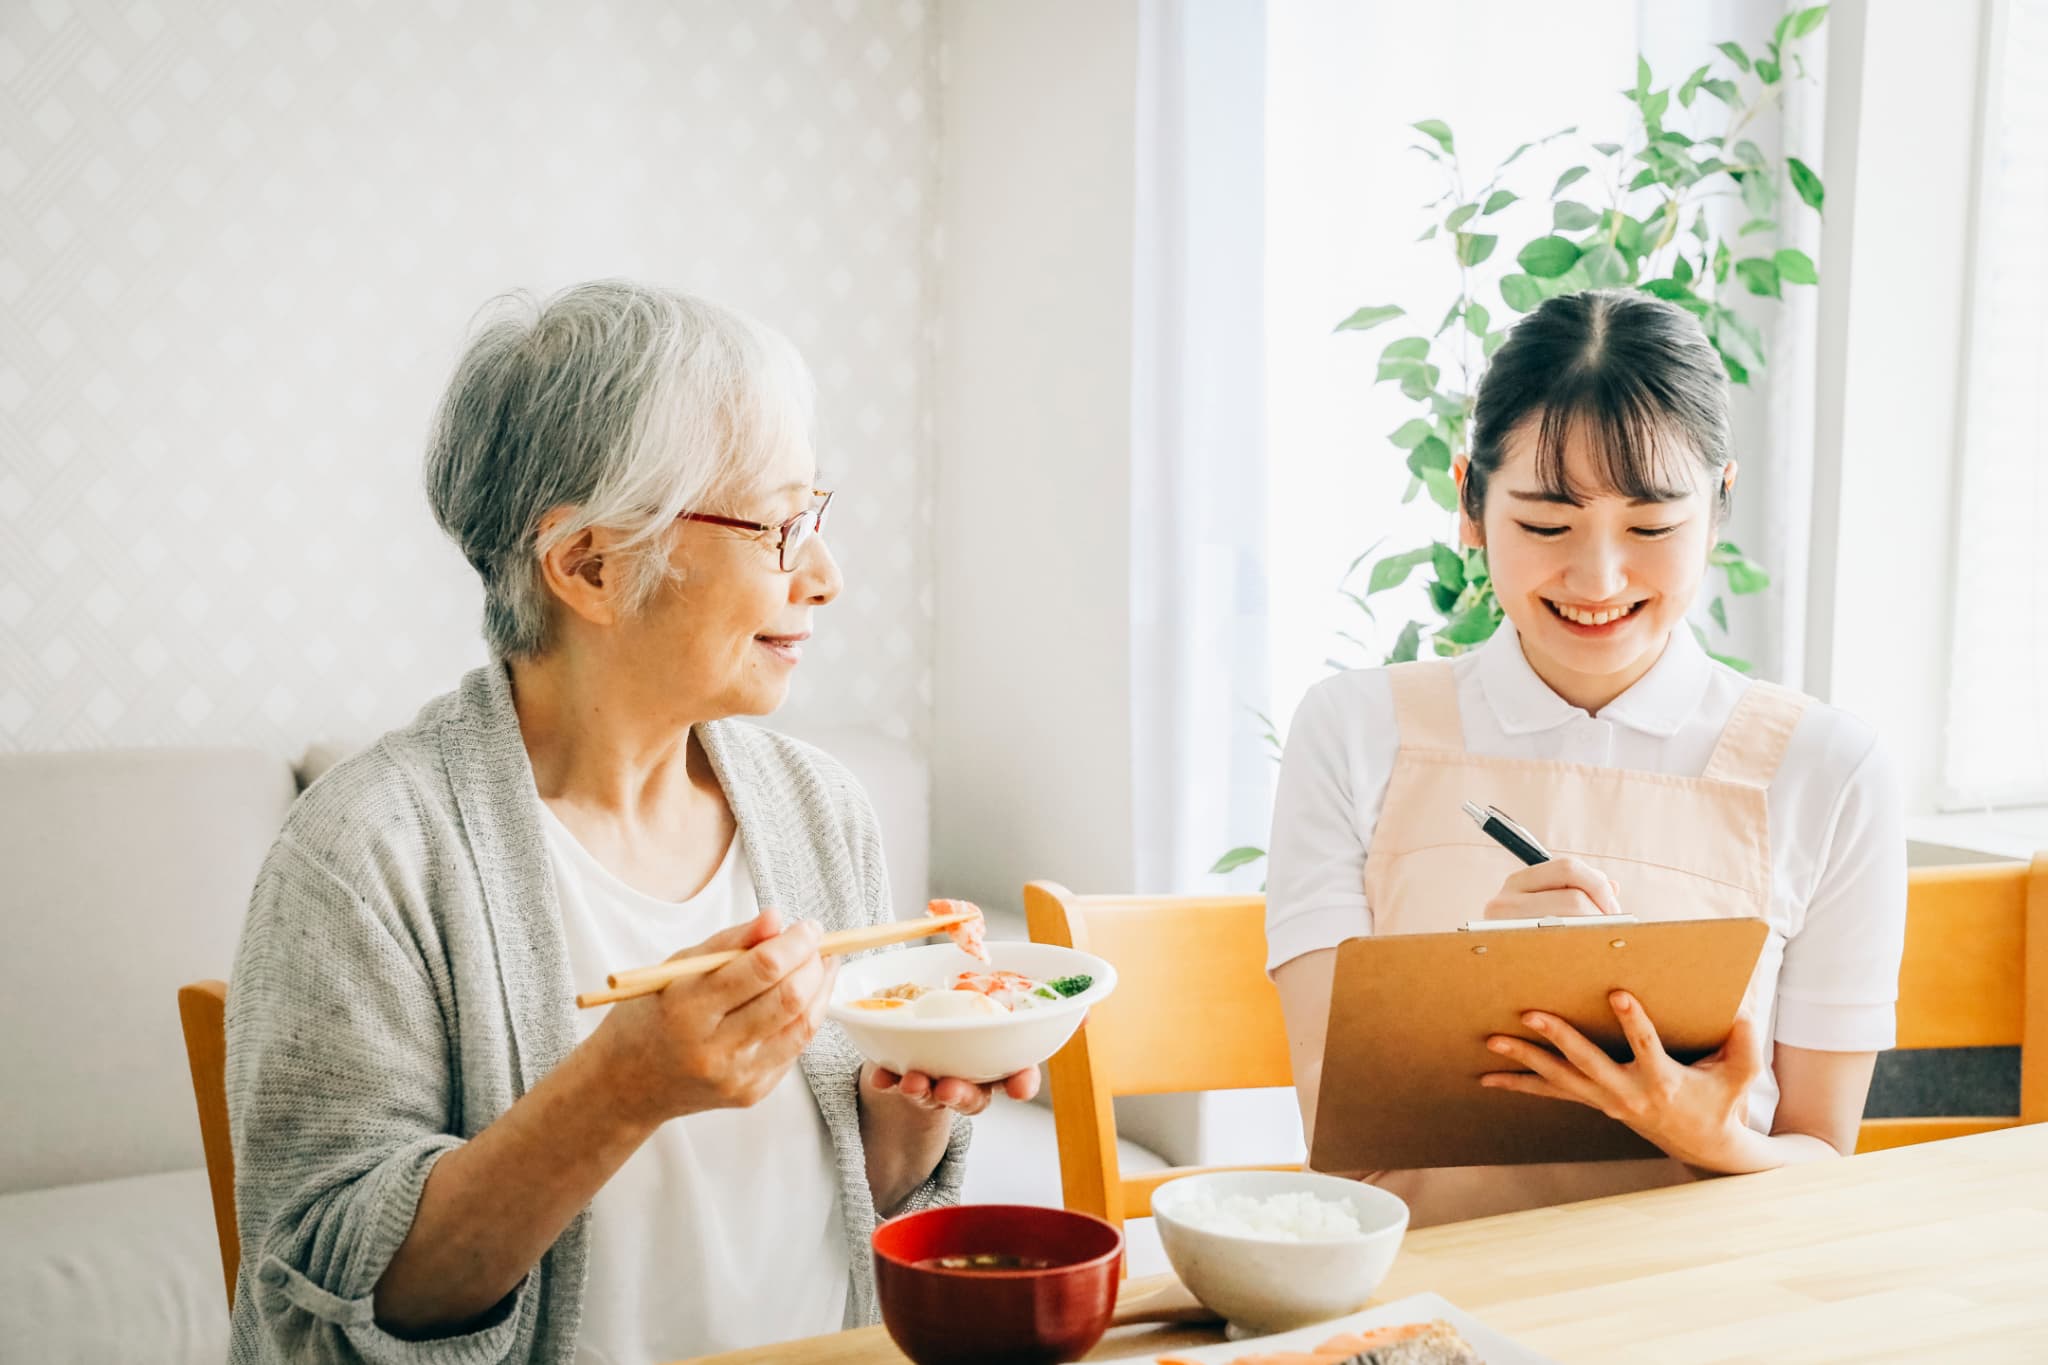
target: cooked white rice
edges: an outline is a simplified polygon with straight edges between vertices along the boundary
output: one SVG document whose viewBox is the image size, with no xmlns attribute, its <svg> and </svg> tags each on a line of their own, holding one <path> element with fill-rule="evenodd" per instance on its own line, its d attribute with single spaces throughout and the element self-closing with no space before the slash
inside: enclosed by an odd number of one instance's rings
<svg viewBox="0 0 2048 1365">
<path fill-rule="evenodd" d="M 1208 1232 L 1286 1241 L 1317 1241 L 1359 1236 L 1364 1231 L 1351 1205 L 1341 1200 L 1326 1200 L 1305 1192 L 1287 1192 L 1259 1198 L 1234 1194 L 1221 1199 L 1199 1190 L 1177 1202 L 1172 1215 L 1180 1221 Z"/>
</svg>

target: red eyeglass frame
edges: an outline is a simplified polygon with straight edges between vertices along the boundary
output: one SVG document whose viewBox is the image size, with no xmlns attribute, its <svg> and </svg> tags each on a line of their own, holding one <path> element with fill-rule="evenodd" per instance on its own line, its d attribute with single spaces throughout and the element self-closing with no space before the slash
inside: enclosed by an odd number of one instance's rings
<svg viewBox="0 0 2048 1365">
<path fill-rule="evenodd" d="M 685 511 L 677 515 L 677 521 L 692 521 L 761 533 L 780 532 L 777 543 L 778 567 L 782 572 L 791 572 L 794 566 L 789 561 L 789 546 L 796 527 L 808 519 L 815 519 L 811 531 L 822 535 L 822 524 L 834 494 L 833 490 L 812 489 L 812 495 L 823 500 L 816 506 L 799 513 L 779 524 L 764 523 L 712 514 Z"/>
</svg>

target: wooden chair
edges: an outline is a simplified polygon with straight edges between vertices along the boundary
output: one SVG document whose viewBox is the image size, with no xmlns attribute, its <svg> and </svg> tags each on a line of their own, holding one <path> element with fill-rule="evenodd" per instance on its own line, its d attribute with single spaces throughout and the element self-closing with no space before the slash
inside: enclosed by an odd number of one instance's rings
<svg viewBox="0 0 2048 1365">
<path fill-rule="evenodd" d="M 1114 964 L 1120 983 L 1111 998 L 1092 1009 L 1088 1022 L 1048 1064 L 1065 1205 L 1122 1226 L 1125 1220 L 1149 1215 L 1153 1190 L 1166 1181 L 1202 1170 L 1251 1169 L 1299 1170 L 1299 1162 L 1277 1166 L 1174 1168 L 1126 1179 L 1120 1173 L 1113 1099 L 1120 1096 L 1292 1085 L 1291 1063 L 1278 993 L 1265 974 L 1264 896 L 1193 897 L 1077 896 L 1054 882 L 1032 882 L 1023 890 L 1031 940 L 1087 951 Z"/>
<path fill-rule="evenodd" d="M 229 1307 L 233 1306 L 240 1251 L 234 1200 L 234 1159 L 230 1139 L 225 1083 L 225 1006 L 227 983 L 217 980 L 203 980 L 179 988 L 178 1003 L 195 1094 Z"/>
<path fill-rule="evenodd" d="M 1859 1153 L 2048 1121 L 2048 852 L 2026 862 L 1915 869 L 1909 875 L 1908 909 L 1897 1018 L 1898 1049 L 2020 1046 L 2022 1068 L 2020 1112 L 2017 1116 L 1885 1118 L 1865 1120 L 1859 1132 Z"/>
</svg>

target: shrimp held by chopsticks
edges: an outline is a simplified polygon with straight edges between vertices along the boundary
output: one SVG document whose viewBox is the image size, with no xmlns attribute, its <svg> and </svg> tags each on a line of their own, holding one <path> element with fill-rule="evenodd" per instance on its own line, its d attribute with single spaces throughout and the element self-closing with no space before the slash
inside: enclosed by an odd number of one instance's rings
<svg viewBox="0 0 2048 1365">
<path fill-rule="evenodd" d="M 944 931 L 963 952 L 985 964 L 990 964 L 991 960 L 985 944 L 986 925 L 981 909 L 971 902 L 955 899 L 934 899 L 929 902 L 928 913 L 933 916 L 969 915 L 968 919 L 949 927 Z"/>
</svg>

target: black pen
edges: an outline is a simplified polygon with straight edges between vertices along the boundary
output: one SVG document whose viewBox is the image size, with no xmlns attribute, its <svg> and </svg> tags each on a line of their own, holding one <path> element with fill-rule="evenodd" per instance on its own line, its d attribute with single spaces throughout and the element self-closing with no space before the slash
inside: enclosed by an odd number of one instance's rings
<svg viewBox="0 0 2048 1365">
<path fill-rule="evenodd" d="M 1550 861 L 1552 855 L 1527 831 L 1496 808 L 1490 806 L 1483 809 L 1474 803 L 1467 801 L 1462 804 L 1463 810 L 1479 825 L 1482 831 L 1525 864 L 1531 866 Z"/>
</svg>

